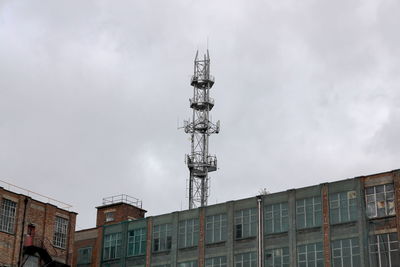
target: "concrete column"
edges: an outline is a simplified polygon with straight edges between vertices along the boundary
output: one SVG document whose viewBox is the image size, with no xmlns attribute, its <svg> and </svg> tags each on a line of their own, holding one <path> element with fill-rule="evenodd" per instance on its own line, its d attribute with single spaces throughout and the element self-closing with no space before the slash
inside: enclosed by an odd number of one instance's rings
<svg viewBox="0 0 400 267">
<path fill-rule="evenodd" d="M 290 266 L 297 266 L 297 248 L 296 227 L 296 191 L 293 189 L 287 191 L 288 195 L 288 209 L 289 227 L 288 234 L 289 240 L 290 262 Z"/>
<path fill-rule="evenodd" d="M 234 239 L 235 241 L 234 234 L 234 203 L 235 202 L 231 201 L 227 203 L 227 239 L 226 243 L 227 253 L 227 266 L 234 266 Z"/>
<path fill-rule="evenodd" d="M 369 233 L 368 232 L 366 212 L 365 202 L 364 183 L 364 178 L 358 176 L 356 185 L 357 185 L 357 199 L 358 215 L 357 213 L 358 221 L 358 229 L 360 249 L 361 266 L 369 267 L 368 248 L 368 237 Z"/>
<path fill-rule="evenodd" d="M 205 265 L 205 209 L 206 208 L 202 207 L 200 208 L 199 209 L 199 232 L 198 251 L 198 267 L 204 267 Z"/>
<path fill-rule="evenodd" d="M 147 220 L 147 226 L 146 245 L 146 267 L 150 267 L 151 266 L 151 262 L 152 244 L 152 237 L 153 221 L 152 217 L 148 217 Z"/>
<path fill-rule="evenodd" d="M 170 254 L 171 258 L 170 257 L 171 262 L 171 266 L 177 266 L 178 252 L 179 248 L 178 250 L 179 244 L 178 245 L 179 235 L 179 220 L 180 220 L 179 216 L 179 212 L 173 212 L 172 215 L 172 230 L 171 228 L 172 241 Z"/>
<path fill-rule="evenodd" d="M 397 230 L 398 236 L 398 240 L 400 240 L 400 171 L 398 170 L 393 172 L 393 176 L 395 195 L 395 202 L 396 218 Z"/>
<path fill-rule="evenodd" d="M 322 207 L 323 229 L 323 247 L 324 253 L 323 251 L 324 257 L 325 267 L 330 267 L 331 265 L 331 257 L 330 236 L 330 227 L 329 206 L 329 192 L 328 184 L 322 184 Z"/>
<path fill-rule="evenodd" d="M 121 239 L 121 243 L 120 262 L 120 267 L 125 267 L 126 265 L 127 244 L 128 232 L 128 223 L 129 222 L 125 221 L 121 223 Z"/>
</svg>

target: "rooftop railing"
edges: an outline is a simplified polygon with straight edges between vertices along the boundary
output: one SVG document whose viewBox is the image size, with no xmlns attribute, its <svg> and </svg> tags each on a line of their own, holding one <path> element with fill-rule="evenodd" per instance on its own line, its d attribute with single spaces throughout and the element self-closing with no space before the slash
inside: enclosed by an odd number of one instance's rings
<svg viewBox="0 0 400 267">
<path fill-rule="evenodd" d="M 118 203 L 124 203 L 135 206 L 141 208 L 142 208 L 142 201 L 138 199 L 125 194 L 119 194 L 121 195 L 117 195 L 109 197 L 103 198 L 103 205 L 108 205 Z"/>
</svg>

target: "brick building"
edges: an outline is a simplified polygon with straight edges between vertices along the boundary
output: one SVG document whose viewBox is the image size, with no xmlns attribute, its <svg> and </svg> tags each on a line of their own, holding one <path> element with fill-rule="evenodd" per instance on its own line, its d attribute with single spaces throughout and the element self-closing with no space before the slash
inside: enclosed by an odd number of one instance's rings
<svg viewBox="0 0 400 267">
<path fill-rule="evenodd" d="M 7 190 L 0 186 L 0 266 L 41 266 L 45 264 L 48 266 L 68 266 L 72 264 L 73 241 L 76 219 L 76 213 L 58 207 L 52 204 L 39 201 L 26 195 Z"/>
<path fill-rule="evenodd" d="M 109 197 L 103 199 L 103 205 L 96 207 L 97 209 L 96 227 L 93 228 L 76 231 L 74 238 L 74 247 L 73 266 L 100 266 L 103 237 L 103 229 L 107 226 L 126 221 L 130 221 L 144 218 L 146 211 L 141 208 L 142 205 L 140 201 L 132 197 L 125 195 L 119 195 L 117 196 Z"/>
<path fill-rule="evenodd" d="M 359 177 L 328 183 L 233 201 L 196 209 L 188 210 L 134 220 L 127 220 L 102 226 L 101 249 L 96 248 L 97 262 L 94 266 L 113 266 L 195 267 L 232 267 L 287 267 L 291 266 L 306 267 L 400 267 L 399 245 L 400 225 L 400 169 L 388 172 Z"/>
</svg>

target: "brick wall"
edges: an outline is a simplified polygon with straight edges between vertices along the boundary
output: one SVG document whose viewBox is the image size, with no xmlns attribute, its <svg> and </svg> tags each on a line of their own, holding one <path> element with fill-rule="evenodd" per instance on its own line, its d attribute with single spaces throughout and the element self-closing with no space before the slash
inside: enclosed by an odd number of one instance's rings
<svg viewBox="0 0 400 267">
<path fill-rule="evenodd" d="M 99 258 L 101 253 L 101 247 L 98 243 L 98 239 L 101 240 L 101 234 L 99 234 L 100 229 L 98 228 L 91 228 L 93 229 L 88 229 L 80 231 L 75 232 L 75 235 L 74 248 L 72 266 L 77 266 L 77 262 L 78 250 L 81 248 L 85 248 L 90 247 L 92 248 L 91 265 L 92 266 L 100 266 L 99 262 Z"/>
<path fill-rule="evenodd" d="M 51 204 L 41 202 L 21 194 L 19 194 L 0 188 L 0 205 L 5 197 L 17 203 L 17 208 L 15 220 L 15 225 L 13 233 L 0 232 L 0 264 L 17 265 L 20 258 L 21 238 L 24 243 L 29 223 L 35 226 L 35 233 L 34 244 L 46 248 L 51 257 L 56 260 L 69 264 L 72 264 L 73 244 L 73 235 L 75 231 L 76 213 L 67 211 L 59 208 Z M 65 249 L 57 248 L 53 246 L 54 222 L 56 216 L 62 217 L 68 220 L 68 230 L 67 243 Z M 26 205 L 26 212 L 24 218 L 25 200 L 27 200 Z"/>
<path fill-rule="evenodd" d="M 131 219 L 135 219 L 144 218 L 146 211 L 140 208 L 124 203 L 120 202 L 122 203 L 117 203 L 103 206 L 97 207 L 97 212 L 96 227 L 113 224 Z M 106 222 L 106 213 L 110 212 L 114 213 L 113 214 L 114 220 L 112 221 Z"/>
</svg>

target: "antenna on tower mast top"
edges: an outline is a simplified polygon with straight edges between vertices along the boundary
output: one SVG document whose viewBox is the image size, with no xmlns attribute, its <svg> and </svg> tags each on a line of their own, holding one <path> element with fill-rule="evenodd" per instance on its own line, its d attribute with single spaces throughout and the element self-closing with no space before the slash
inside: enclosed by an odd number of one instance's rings
<svg viewBox="0 0 400 267">
<path fill-rule="evenodd" d="M 198 57 L 199 52 L 197 50 L 194 62 L 194 72 L 190 83 L 193 88 L 193 98 L 190 99 L 190 107 L 193 111 L 191 120 L 184 121 L 184 128 L 185 132 L 191 135 L 191 151 L 189 155 L 186 155 L 186 163 L 189 169 L 190 174 L 189 185 L 189 209 L 205 206 L 207 205 L 209 190 L 209 178 L 208 173 L 217 170 L 217 157 L 209 155 L 209 136 L 215 133 L 219 133 L 219 120 L 215 125 L 209 118 L 209 113 L 214 106 L 214 101 L 210 96 L 210 90 L 214 84 L 214 78 L 210 73 L 210 61 L 209 52 L 207 48 L 207 52 L 202 59 Z M 207 47 L 208 48 L 208 40 Z"/>
</svg>

